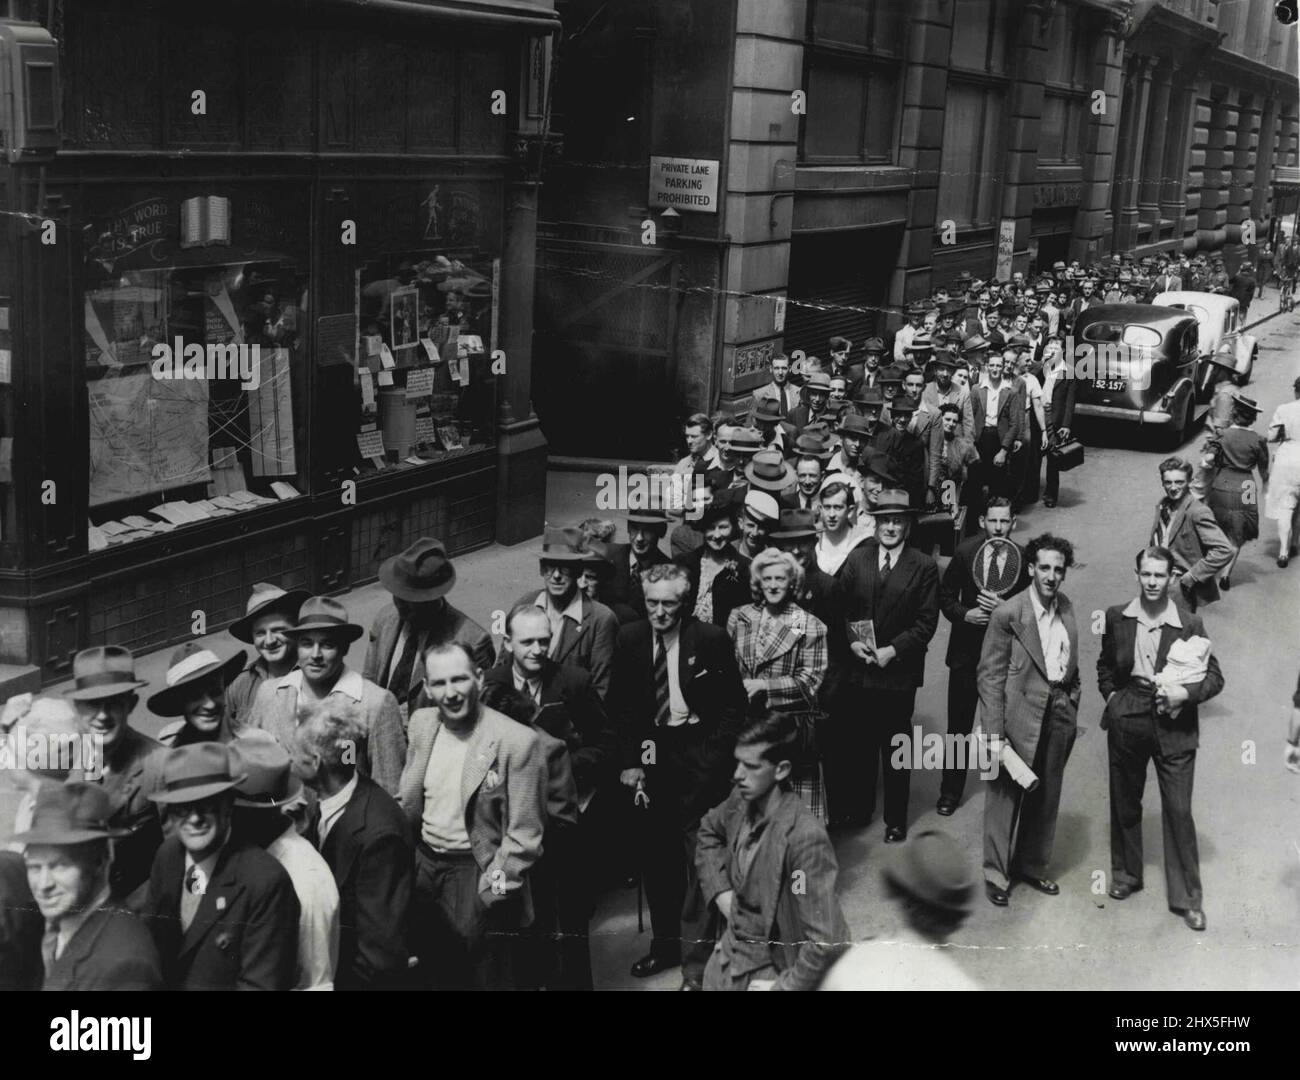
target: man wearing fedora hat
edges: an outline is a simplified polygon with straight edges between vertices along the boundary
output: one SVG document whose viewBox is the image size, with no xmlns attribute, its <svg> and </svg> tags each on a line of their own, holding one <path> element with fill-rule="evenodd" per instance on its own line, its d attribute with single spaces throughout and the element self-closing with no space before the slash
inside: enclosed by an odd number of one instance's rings
<svg viewBox="0 0 1300 1080">
<path fill-rule="evenodd" d="M 667 533 L 667 519 L 664 510 L 650 508 L 629 511 L 626 518 L 629 542 L 609 544 L 608 555 L 614 567 L 614 572 L 607 586 L 609 596 L 615 601 L 630 606 L 640 617 L 644 617 L 644 600 L 641 584 L 643 575 L 653 566 L 671 560 L 660 548 L 659 542 Z"/>
<path fill-rule="evenodd" d="M 906 350 L 910 346 L 915 335 L 922 331 L 927 310 L 926 304 L 918 300 L 910 303 L 906 310 L 907 324 L 897 331 L 894 338 L 892 356 L 895 363 L 902 363 L 906 358 Z"/>
<path fill-rule="evenodd" d="M 527 872 L 541 855 L 547 800 L 547 766 L 543 746 L 536 733 L 481 703 L 483 674 L 463 644 L 434 645 L 425 654 L 426 694 L 433 707 L 417 709 L 410 717 L 411 748 L 401 780 L 399 802 L 417 839 L 412 928 L 423 971 L 442 989 L 510 989 L 516 985 L 514 941 L 534 920 Z"/>
<path fill-rule="evenodd" d="M 167 747 L 205 741 L 229 742 L 234 736 L 227 714 L 225 689 L 244 668 L 247 654 L 243 649 L 225 661 L 196 642 L 188 642 L 173 653 L 165 677 L 166 687 L 148 698 L 148 708 L 156 715 L 164 717 L 181 716 L 182 720 L 166 727 L 160 733 L 160 741 Z"/>
<path fill-rule="evenodd" d="M 789 422 L 797 430 L 801 430 L 809 424 L 823 418 L 826 414 L 830 390 L 830 375 L 824 371 L 817 371 L 809 376 L 802 390 L 802 403 L 790 413 Z"/>
<path fill-rule="evenodd" d="M 102 740 L 103 766 L 94 770 L 74 770 L 68 778 L 101 786 L 112 802 L 110 825 L 128 833 L 116 840 L 110 883 L 114 899 L 124 899 L 148 880 L 154 856 L 164 838 L 158 813 L 149 797 L 159 783 L 158 766 L 163 749 L 160 744 L 129 725 L 129 718 L 139 699 L 136 691 L 147 684 L 135 677 L 132 653 L 125 648 L 109 645 L 82 650 L 73 659 L 73 688 L 65 693 L 77 711 L 77 723 L 82 733 Z"/>
<path fill-rule="evenodd" d="M 613 612 L 620 626 L 636 620 L 638 616 L 630 605 L 616 601 L 608 595 L 608 584 L 614 575 L 614 566 L 607 553 L 607 545 L 601 543 L 598 549 L 589 542 L 583 561 L 579 566 L 579 586 L 589 599 L 601 602 Z"/>
<path fill-rule="evenodd" d="M 797 433 L 797 427 L 783 418 L 774 399 L 766 398 L 760 400 L 756 399 L 750 414 L 750 424 L 761 432 L 763 441 L 763 448 L 779 452 L 782 456 L 786 456 L 790 451 Z"/>
<path fill-rule="evenodd" d="M 799 405 L 799 388 L 790 381 L 790 359 L 783 354 L 777 354 L 771 361 L 772 380 L 754 391 L 753 400 L 755 408 L 761 401 L 772 400 L 777 418 L 785 418 Z"/>
<path fill-rule="evenodd" d="M 924 506 L 928 479 L 928 431 L 926 439 L 912 430 L 911 425 L 917 411 L 917 403 L 905 394 L 894 401 L 891 408 L 891 420 L 899 441 L 891 460 L 902 486 L 906 490 L 913 505 Z"/>
<path fill-rule="evenodd" d="M 972 991 L 982 989 L 963 969 L 949 943 L 968 918 L 977 885 L 968 858 L 956 839 L 939 830 L 927 829 L 886 854 L 882 870 L 888 902 L 872 939 L 853 945 L 831 969 L 819 989 L 825 990 L 891 990 Z"/>
<path fill-rule="evenodd" d="M 545 612 L 551 627 L 548 655 L 556 664 L 576 666 L 589 674 L 592 686 L 601 699 L 607 695 L 612 670 L 613 654 L 619 623 L 613 612 L 602 603 L 589 599 L 578 586 L 579 573 L 588 556 L 580 530 L 573 528 L 557 528 L 547 525 L 544 530 L 540 561 L 543 591 L 528 592 L 514 603 L 536 605 Z"/>
<path fill-rule="evenodd" d="M 296 650 L 286 632 L 296 621 L 302 604 L 311 595 L 304 589 L 285 590 L 273 584 L 258 583 L 253 586 L 244 615 L 228 628 L 230 634 L 238 640 L 255 647 L 258 657 L 226 687 L 225 695 L 230 727 L 236 733 L 245 726 L 259 687 L 266 679 L 280 678 L 292 671 L 297 662 Z"/>
<path fill-rule="evenodd" d="M 772 447 L 755 454 L 744 471 L 751 490 L 767 492 L 775 498 L 779 504 L 789 507 L 797 498 L 795 494 L 796 475 L 795 468 L 786 459 L 783 452 Z M 793 450 L 793 441 L 789 447 Z"/>
<path fill-rule="evenodd" d="M 22 845 L 28 885 L 46 925 L 41 945 L 45 990 L 150 990 L 162 988 L 160 961 L 146 926 L 134 915 L 112 905 L 109 879 L 110 841 L 124 834 L 109 824 L 113 802 L 104 790 L 94 785 L 73 781 L 63 784 L 44 782 L 38 787 L 30 828 L 13 839 Z"/>
<path fill-rule="evenodd" d="M 281 865 L 290 877 L 300 908 L 298 924 L 297 977 L 292 989 L 322 991 L 334 989 L 339 946 L 340 897 L 331 869 L 310 841 L 301 836 L 286 809 L 301 800 L 303 786 L 301 780 L 292 775 L 289 753 L 267 733 L 258 729 L 247 729 L 231 745 L 246 776 L 236 788 L 231 834 L 234 842 L 244 842 L 263 849 Z"/>
<path fill-rule="evenodd" d="M 817 512 L 818 494 L 826 463 L 831 458 L 831 452 L 820 437 L 802 433 L 796 441 L 796 454 L 795 465 L 797 508 Z"/>
<path fill-rule="evenodd" d="M 367 737 L 357 749 L 359 768 L 389 792 L 396 793 L 408 746 L 401 714 L 394 695 L 347 666 L 345 660 L 348 646 L 365 632 L 360 625 L 350 622 L 345 606 L 329 597 L 314 597 L 303 603 L 297 623 L 286 631 L 295 643 L 299 667 L 282 678 L 263 683 L 256 699 L 249 725 L 268 730 L 285 748 L 290 745 L 293 732 L 300 721 L 299 709 L 335 695 L 357 703 Z"/>
<path fill-rule="evenodd" d="M 910 738 L 916 691 L 923 684 L 926 650 L 938 624 L 938 570 L 933 560 L 905 543 L 917 511 L 905 490 L 882 490 L 875 505 L 876 536 L 850 553 L 838 576 L 838 594 L 844 617 L 850 621 L 850 650 L 858 660 L 848 675 L 845 697 L 847 714 L 833 727 L 846 741 L 839 753 L 827 753 L 827 764 L 839 775 L 840 808 L 837 812 L 830 767 L 826 771 L 832 812 L 854 823 L 866 823 L 874 810 L 877 769 L 883 770 L 885 842 L 900 842 L 906 834 L 910 774 L 908 761 L 899 762 L 891 749 L 891 739 L 900 734 Z M 865 637 L 851 628 L 869 619 L 872 633 Z"/>
<path fill-rule="evenodd" d="M 43 781 L 64 782 L 70 777 L 79 753 L 85 769 L 79 770 L 79 778 L 87 771 L 98 771 L 98 762 L 94 760 L 94 742 L 81 735 L 76 711 L 71 702 L 56 698 L 35 698 L 29 693 L 10 698 L 4 705 L 4 715 L 0 717 L 0 753 L 7 739 L 11 751 L 7 761 L 1 752 L 0 757 L 20 798 L 14 813 L 12 833 L 24 832 L 29 827 L 37 788 Z M 20 853 L 21 846 L 10 841 L 6 846 Z M 9 831 L 0 826 L 0 833 Z"/>
<path fill-rule="evenodd" d="M 773 712 L 748 723 L 738 736 L 734 752 L 733 790 L 726 800 L 702 816 L 694 859 L 704 900 L 724 917 L 725 927 L 707 963 L 703 983 L 704 990 L 813 990 L 851 937 L 835 893 L 837 864 L 828 835 L 789 782 L 799 748 L 792 716 Z M 803 887 L 789 888 L 796 878 Z"/>
<path fill-rule="evenodd" d="M 377 615 L 369 633 L 369 643 L 361 674 L 368 680 L 389 690 L 400 704 L 403 721 L 408 716 L 423 681 L 422 656 L 429 646 L 455 641 L 467 645 L 479 666 L 490 667 L 496 655 L 490 633 L 446 600 L 456 581 L 456 572 L 443 544 L 434 538 L 420 538 L 403 552 L 384 561 L 379 568 L 379 579 L 394 601 Z"/>
<path fill-rule="evenodd" d="M 150 797 L 163 808 L 172 832 L 157 853 L 151 873 L 145 911 L 160 955 L 166 987 L 181 990 L 290 989 L 296 984 L 299 905 L 290 876 L 266 851 L 230 836 L 236 787 L 244 779 L 238 755 L 222 742 L 202 742 L 171 749 L 163 758 L 161 789 Z"/>
<path fill-rule="evenodd" d="M 304 836 L 319 849 L 334 878 L 339 898 L 339 940 L 334 984 L 337 990 L 394 990 L 407 988 L 409 967 L 408 920 L 413 884 L 414 863 L 410 828 L 396 800 L 356 768 L 352 747 L 365 735 L 355 704 L 333 697 L 312 708 L 295 731 L 290 753 L 293 771 L 318 796 L 309 813 Z"/>
</svg>

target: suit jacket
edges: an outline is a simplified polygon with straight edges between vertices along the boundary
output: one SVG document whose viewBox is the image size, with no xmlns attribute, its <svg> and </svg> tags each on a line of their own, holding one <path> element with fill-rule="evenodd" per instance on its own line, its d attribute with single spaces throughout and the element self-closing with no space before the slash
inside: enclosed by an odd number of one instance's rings
<svg viewBox="0 0 1300 1080">
<path fill-rule="evenodd" d="M 541 741 L 535 732 L 488 707 L 482 707 L 467 747 L 461 783 L 461 795 L 466 804 L 465 821 L 472 853 L 480 871 L 478 895 L 485 907 L 501 907 L 502 925 L 528 926 L 534 918 L 527 873 L 541 855 L 547 804 L 547 765 Z M 410 718 L 410 744 L 398 800 L 415 838 L 419 838 L 424 805 L 424 782 L 434 741 L 442 725 L 437 708 L 417 709 Z M 491 879 L 496 871 L 502 871 L 505 891 L 501 896 L 491 891 Z"/>
<path fill-rule="evenodd" d="M 317 844 L 336 881 L 340 900 L 340 933 L 335 985 L 337 990 L 396 989 L 403 985 L 408 968 L 408 917 L 413 888 L 414 858 L 408 823 L 396 800 L 371 779 L 359 773 L 355 791 L 323 842 L 319 845 L 319 803 L 315 806 L 307 836 Z"/>
<path fill-rule="evenodd" d="M 979 454 L 974 445 L 960 427 L 951 441 L 946 440 L 941 422 L 931 425 L 927 457 L 928 467 L 928 487 L 935 492 L 937 498 L 941 498 L 944 480 L 951 480 L 956 483 L 959 490 L 966 481 L 972 468 L 978 468 L 980 461 Z"/>
<path fill-rule="evenodd" d="M 1051 691 L 1029 590 L 1024 590 L 997 607 L 991 615 L 985 637 L 977 676 L 984 730 L 987 734 L 1004 736 L 1027 765 L 1032 765 Z M 1078 633 L 1072 606 L 1066 596 L 1057 593 L 1058 611 L 1067 631 L 1070 653 L 1064 680 L 1076 712 L 1081 689 L 1078 665 Z"/>
<path fill-rule="evenodd" d="M 604 701 L 595 693 L 590 674 L 571 664 L 561 664 L 549 659 L 544 662 L 541 677 L 540 707 L 534 719 L 534 725 L 561 741 L 568 749 L 578 798 L 585 801 L 601 786 L 612 779 L 618 751 L 617 736 L 609 721 Z M 497 685 L 513 688 L 512 664 L 508 661 L 495 666 L 485 677 L 484 689 Z"/>
<path fill-rule="evenodd" d="M 479 666 L 486 670 L 495 662 L 495 652 L 491 635 L 478 624 L 448 602 L 441 617 L 425 633 L 425 645 L 455 641 L 465 645 Z M 395 606 L 389 603 L 377 616 L 369 632 L 369 642 L 362 672 L 365 678 L 386 689 L 392 673 L 391 668 L 395 660 L 393 655 L 400 636 L 402 620 Z M 409 701 L 415 698 L 424 679 L 423 652 L 421 648 L 412 666 L 407 698 L 408 707 L 402 715 L 410 715 Z"/>
<path fill-rule="evenodd" d="M 1014 443 L 1020 437 L 1025 421 L 1025 396 L 1023 384 L 1015 383 L 1008 385 L 1004 383 L 999 398 L 996 425 L 1000 445 L 1010 453 Z M 975 386 L 971 393 L 971 406 L 976 444 L 985 427 L 988 413 L 989 386 Z"/>
<path fill-rule="evenodd" d="M 1176 715 L 1156 715 L 1156 734 L 1161 755 L 1170 755 L 1196 749 L 1199 743 L 1199 704 L 1222 692 L 1224 680 L 1217 658 L 1211 655 L 1205 679 L 1197 683 L 1185 685 L 1190 697 Z M 1101 652 L 1097 664 L 1099 687 L 1104 699 L 1109 699 L 1112 692 L 1125 688 L 1132 679 L 1137 620 L 1124 616 L 1125 604 L 1107 608 Z M 1179 609 L 1182 630 L 1162 625 L 1155 670 L 1164 668 L 1172 642 L 1195 636 L 1205 636 L 1204 624 L 1198 615 Z M 1103 730 L 1107 729 L 1122 701 L 1117 699 L 1106 702 L 1100 724 Z"/>
<path fill-rule="evenodd" d="M 110 796 L 113 809 L 109 822 L 113 827 L 129 830 L 129 835 L 114 842 L 114 856 L 110 871 L 111 896 L 118 901 L 124 899 L 149 879 L 154 857 L 164 838 L 157 805 L 147 797 L 159 788 L 163 745 L 128 725 L 122 735 L 114 756 L 114 767 L 88 779 L 82 770 L 72 770 L 68 779 L 97 784 Z"/>
<path fill-rule="evenodd" d="M 680 623 L 678 674 L 682 696 L 699 723 L 688 725 L 668 747 L 657 739 L 652 630 L 647 619 L 621 628 L 608 710 L 620 738 L 620 768 L 644 768 L 652 806 L 656 797 L 669 801 L 683 826 L 688 826 L 728 794 L 734 763 L 732 757 L 735 739 L 745 715 L 747 701 L 731 640 L 724 629 L 686 616 Z M 655 747 L 654 761 L 647 761 L 646 742 Z"/>
<path fill-rule="evenodd" d="M 1052 382 L 1049 399 L 1044 402 L 1048 432 L 1054 432 L 1064 428 L 1073 428 L 1075 405 L 1079 380 L 1074 378 L 1058 377 Z"/>
<path fill-rule="evenodd" d="M 985 541 L 983 534 L 964 539 L 957 545 L 940 582 L 939 594 L 940 608 L 952 626 L 944 662 L 950 668 L 976 668 L 980 661 L 987 625 L 980 626 L 965 622 L 968 610 L 978 607 L 979 590 L 975 583 L 973 569 L 975 554 Z M 1003 599 L 1008 599 L 1025 589 L 1029 583 L 1027 566 L 1022 558 L 1020 575 L 1012 588 Z"/>
<path fill-rule="evenodd" d="M 795 604 L 789 605 L 779 622 L 777 632 L 760 648 L 759 629 L 763 608 L 752 603 L 732 611 L 726 629 L 733 642 L 742 679 L 761 679 L 766 682 L 765 703 L 768 708 L 796 712 L 810 712 L 817 708 L 818 694 L 826 674 L 828 663 L 826 627 L 820 620 Z"/>
<path fill-rule="evenodd" d="M 754 404 L 766 399 L 780 401 L 781 391 L 776 382 L 772 381 L 753 391 L 752 398 Z M 787 382 L 784 387 L 786 399 L 784 415 L 787 415 L 800 405 L 800 387 L 795 385 L 791 382 Z"/>
<path fill-rule="evenodd" d="M 924 507 L 928 480 L 927 451 L 926 441 L 919 435 L 908 432 L 899 433 L 899 443 L 891 460 L 896 469 L 896 475 L 907 491 L 912 507 Z"/>
<path fill-rule="evenodd" d="M 290 877 L 276 859 L 258 847 L 229 842 L 220 853 L 189 930 L 181 930 L 180 907 L 186 853 L 177 837 L 171 836 L 160 847 L 150 876 L 146 912 L 161 961 L 164 981 L 169 990 L 290 990 L 297 981 L 297 932 L 300 907 Z"/>
<path fill-rule="evenodd" d="M 164 988 L 160 958 L 148 928 L 138 916 L 125 910 L 101 907 L 90 914 L 69 941 L 45 977 L 42 989 L 47 991 L 124 990 L 160 990 Z"/>
<path fill-rule="evenodd" d="M 41 949 L 44 921 L 29 888 L 24 860 L 17 852 L 0 850 L 0 990 L 30 990 L 39 987 L 43 972 Z"/>
<path fill-rule="evenodd" d="M 372 682 L 363 680 L 360 700 L 357 705 L 366 733 L 366 739 L 357 760 L 358 768 L 392 794 L 396 792 L 407 750 L 407 742 L 397 702 L 391 693 Z M 293 735 L 299 723 L 297 709 L 300 696 L 292 686 L 284 686 L 281 679 L 270 679 L 261 686 L 250 717 L 250 725 L 269 731 L 284 747 L 292 752 Z M 345 666 L 344 677 L 357 674 Z"/>
<path fill-rule="evenodd" d="M 802 430 L 809 424 L 818 420 L 833 421 L 833 415 L 829 409 L 825 409 L 816 417 L 811 415 L 809 405 L 801 404 L 792 411 L 789 418 L 789 423 L 797 432 Z"/>
<path fill-rule="evenodd" d="M 627 543 L 608 544 L 608 559 L 612 562 L 614 569 L 610 579 L 602 588 L 614 602 L 630 606 L 637 614 L 638 618 L 645 618 L 645 604 L 640 578 L 631 572 L 630 560 L 631 546 Z M 645 557 L 644 562 L 648 567 L 671 560 L 656 544 Z"/>
<path fill-rule="evenodd" d="M 827 834 L 796 792 L 782 791 L 769 813 L 763 838 L 759 841 L 744 876 L 739 873 L 738 842 L 748 807 L 737 792 L 706 814 L 700 825 L 695 861 L 705 902 L 711 905 L 722 892 L 733 891 L 733 920 L 767 934 L 768 949 L 748 963 L 733 959 L 732 974 L 747 974 L 762 959 L 781 973 L 774 988 L 782 990 L 812 990 L 850 940 L 850 932 L 835 894 L 838 865 Z M 804 889 L 788 887 L 797 872 L 803 875 Z"/>
<path fill-rule="evenodd" d="M 862 688 L 903 689 L 920 687 L 924 681 L 925 658 L 929 642 L 938 628 L 938 571 L 934 560 L 904 543 L 889 576 L 883 584 L 879 581 L 879 543 L 873 539 L 863 542 L 850 553 L 836 578 L 842 612 L 848 622 L 871 618 L 877 647 L 892 646 L 897 654 L 886 668 L 867 664 L 852 655 L 851 683 Z"/>
<path fill-rule="evenodd" d="M 1174 554 L 1178 572 L 1187 574 L 1193 583 L 1193 590 L 1202 604 L 1218 600 L 1220 593 L 1218 583 L 1221 573 L 1231 562 L 1236 549 L 1218 524 L 1211 509 L 1204 503 L 1188 494 L 1171 518 L 1166 546 Z M 1160 504 L 1157 504 L 1150 533 L 1151 543 L 1160 543 Z"/>
<path fill-rule="evenodd" d="M 581 599 L 582 618 L 579 626 L 575 627 L 570 619 L 564 619 L 559 643 L 551 657 L 558 664 L 575 666 L 589 672 L 593 687 L 602 699 L 607 695 L 612 669 L 614 647 L 619 625 L 618 619 L 610 608 L 583 595 Z M 515 604 L 534 603 L 540 598 L 544 607 L 546 596 L 542 593 L 531 591 L 517 600 Z M 498 660 L 506 657 L 504 646 Z"/>
</svg>

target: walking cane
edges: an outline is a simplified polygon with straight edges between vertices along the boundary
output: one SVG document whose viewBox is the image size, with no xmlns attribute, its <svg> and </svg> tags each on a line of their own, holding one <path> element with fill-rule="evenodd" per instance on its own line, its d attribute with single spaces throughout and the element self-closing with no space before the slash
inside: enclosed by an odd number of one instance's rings
<svg viewBox="0 0 1300 1080">
<path fill-rule="evenodd" d="M 644 933 L 644 870 L 643 865 L 638 868 L 637 883 L 638 934 Z M 643 781 L 638 781 L 634 795 L 634 805 L 648 810 L 649 798 L 645 790 Z"/>
</svg>

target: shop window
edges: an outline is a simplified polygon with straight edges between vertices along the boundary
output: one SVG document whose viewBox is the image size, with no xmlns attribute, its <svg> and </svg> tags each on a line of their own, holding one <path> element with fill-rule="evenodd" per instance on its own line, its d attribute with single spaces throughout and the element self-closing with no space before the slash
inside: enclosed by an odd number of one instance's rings
<svg viewBox="0 0 1300 1080">
<path fill-rule="evenodd" d="M 801 128 L 801 160 L 810 163 L 888 163 L 894 160 L 902 21 L 886 2 L 864 4 L 859 0 L 817 0 L 811 7 L 805 57 L 807 109 Z"/>
<path fill-rule="evenodd" d="M 1079 164 L 1082 159 L 1083 140 L 1087 101 L 1086 96 L 1061 93 L 1053 90 L 1048 90 L 1044 97 L 1038 157 L 1040 162 L 1051 164 Z"/>
<path fill-rule="evenodd" d="M 955 6 L 950 59 L 952 68 L 1005 76 L 1010 51 L 1008 42 L 1010 22 L 1008 0 L 961 0 Z"/>
<path fill-rule="evenodd" d="M 1001 144 L 1004 92 L 1003 88 L 950 81 L 948 89 L 938 201 L 937 221 L 951 220 L 961 227 L 986 227 L 992 224 L 999 211 Z"/>
<path fill-rule="evenodd" d="M 352 419 L 356 460 L 363 476 L 420 466 L 486 449 L 495 439 L 495 379 L 491 351 L 496 319 L 495 303 L 500 260 L 466 253 L 414 252 L 377 258 L 358 271 L 359 361 L 348 377 L 353 381 L 357 406 Z"/>
<path fill-rule="evenodd" d="M 218 249 L 206 245 L 228 243 L 228 200 L 216 197 L 189 199 L 182 206 L 182 247 L 194 247 L 189 257 L 182 251 L 173 257 L 193 264 L 106 273 L 105 264 L 91 261 L 84 301 L 84 332 L 89 434 L 89 548 L 93 551 L 256 510 L 303 494 L 307 448 L 295 415 L 304 393 L 307 278 L 292 261 L 281 259 L 220 264 L 203 258 Z"/>
<path fill-rule="evenodd" d="M 1073 165 L 1081 163 L 1089 100 L 1089 71 L 1088 36 L 1080 30 L 1082 13 L 1072 7 L 1063 6 L 1056 9 L 1049 40 L 1038 160 L 1045 163 Z"/>
</svg>

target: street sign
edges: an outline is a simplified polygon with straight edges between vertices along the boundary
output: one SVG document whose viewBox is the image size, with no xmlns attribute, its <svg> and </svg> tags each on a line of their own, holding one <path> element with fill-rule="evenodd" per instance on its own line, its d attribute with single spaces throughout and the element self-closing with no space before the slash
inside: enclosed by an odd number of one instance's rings
<svg viewBox="0 0 1300 1080">
<path fill-rule="evenodd" d="M 649 204 L 653 209 L 671 208 L 681 211 L 716 213 L 718 209 L 718 179 L 721 165 L 718 160 L 692 159 L 652 156 L 650 162 Z"/>
</svg>

